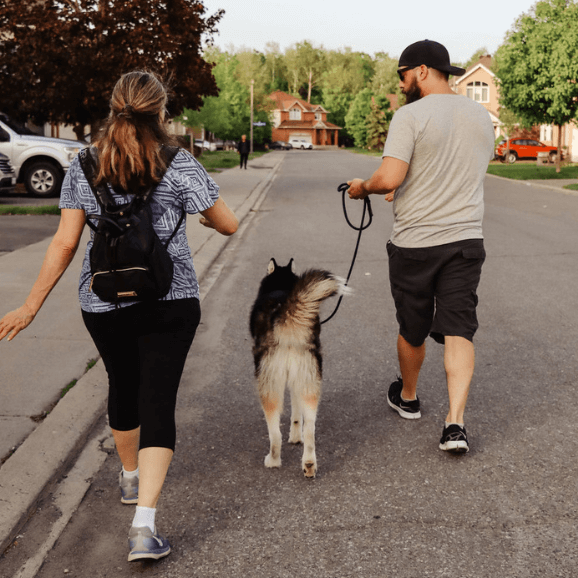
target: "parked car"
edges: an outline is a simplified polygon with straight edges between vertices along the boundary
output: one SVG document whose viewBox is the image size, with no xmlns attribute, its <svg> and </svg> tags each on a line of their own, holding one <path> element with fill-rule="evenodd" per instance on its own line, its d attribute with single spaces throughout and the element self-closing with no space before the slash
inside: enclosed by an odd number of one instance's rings
<svg viewBox="0 0 578 578">
<path fill-rule="evenodd" d="M 195 139 L 194 144 L 198 147 L 208 151 L 216 151 L 217 149 L 217 144 L 214 142 L 210 142 L 205 140 L 199 139 Z"/>
<path fill-rule="evenodd" d="M 14 192 L 16 185 L 16 174 L 14 169 L 8 157 L 0 152 L 0 192 Z"/>
<path fill-rule="evenodd" d="M 4 114 L 0 112 L 0 152 L 8 156 L 15 170 L 17 182 L 23 182 L 28 193 L 41 197 L 59 196 L 63 178 L 73 159 L 83 147 L 88 146 L 85 142 L 47 137 L 36 134 Z"/>
<path fill-rule="evenodd" d="M 290 144 L 284 141 L 275 141 L 273 142 L 272 142 L 269 148 L 273 150 L 289 150 L 293 148 L 294 147 Z"/>
<path fill-rule="evenodd" d="M 292 148 L 303 149 L 313 149 L 313 147 L 312 143 L 304 139 L 300 138 L 291 138 L 288 143 L 292 145 Z"/>
<path fill-rule="evenodd" d="M 512 163 L 519 159 L 537 159 L 538 152 L 547 152 L 549 162 L 555 162 L 557 150 L 557 147 L 545 145 L 538 141 L 530 139 L 515 138 L 510 140 L 509 155 L 507 159 L 505 157 L 507 150 L 507 142 L 503 141 L 496 147 L 496 156 L 502 160 Z"/>
</svg>

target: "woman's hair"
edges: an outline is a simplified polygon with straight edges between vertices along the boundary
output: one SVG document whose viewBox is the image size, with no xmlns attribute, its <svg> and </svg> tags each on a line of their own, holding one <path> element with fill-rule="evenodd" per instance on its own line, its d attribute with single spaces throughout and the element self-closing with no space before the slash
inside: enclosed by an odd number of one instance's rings
<svg viewBox="0 0 578 578">
<path fill-rule="evenodd" d="M 161 151 L 162 145 L 175 144 L 175 138 L 168 134 L 164 122 L 167 100 L 167 92 L 161 81 L 155 74 L 144 71 L 135 71 L 122 75 L 113 91 L 110 102 L 110 113 L 104 125 L 94 140 L 94 144 L 99 152 L 99 170 L 95 180 L 97 185 L 108 183 L 127 192 L 141 192 L 158 183 L 167 167 Z"/>
</svg>

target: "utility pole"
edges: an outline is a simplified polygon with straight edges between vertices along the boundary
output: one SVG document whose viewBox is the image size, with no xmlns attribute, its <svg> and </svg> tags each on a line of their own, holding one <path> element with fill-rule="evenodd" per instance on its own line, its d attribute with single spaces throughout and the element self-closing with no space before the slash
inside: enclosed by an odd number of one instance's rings
<svg viewBox="0 0 578 578">
<path fill-rule="evenodd" d="M 254 81 L 252 78 L 251 82 L 250 93 L 250 153 L 254 152 L 253 151 L 253 101 L 254 85 Z"/>
</svg>

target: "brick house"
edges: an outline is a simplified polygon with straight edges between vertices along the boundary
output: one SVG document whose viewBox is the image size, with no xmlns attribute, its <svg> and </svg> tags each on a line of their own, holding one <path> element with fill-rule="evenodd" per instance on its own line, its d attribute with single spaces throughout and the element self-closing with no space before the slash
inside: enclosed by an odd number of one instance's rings
<svg viewBox="0 0 578 578">
<path fill-rule="evenodd" d="M 338 131 L 342 128 L 327 121 L 328 111 L 320 105 L 312 104 L 281 91 L 277 91 L 268 96 L 274 101 L 274 108 L 271 114 L 272 130 L 272 141 L 288 141 L 292 138 L 304 139 L 316 146 L 338 146 Z"/>
</svg>

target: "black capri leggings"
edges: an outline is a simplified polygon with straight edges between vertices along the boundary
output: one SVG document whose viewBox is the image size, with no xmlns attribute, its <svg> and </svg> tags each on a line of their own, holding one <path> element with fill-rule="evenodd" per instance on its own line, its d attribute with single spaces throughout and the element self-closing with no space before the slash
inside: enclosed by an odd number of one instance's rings
<svg viewBox="0 0 578 578">
<path fill-rule="evenodd" d="M 97 313 L 82 312 L 85 324 L 103 360 L 109 379 L 108 413 L 111 428 L 121 431 L 129 431 L 140 427 L 140 448 L 153 447 L 162 447 L 174 450 L 176 437 L 175 412 L 177 393 L 186 358 L 200 320 L 200 305 L 197 298 L 140 303 L 109 312 Z"/>
</svg>

